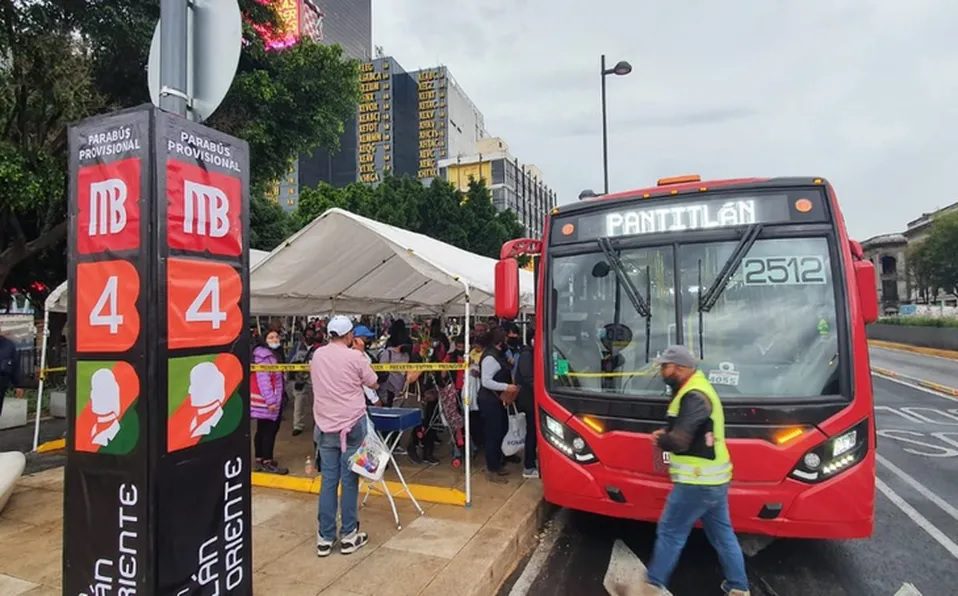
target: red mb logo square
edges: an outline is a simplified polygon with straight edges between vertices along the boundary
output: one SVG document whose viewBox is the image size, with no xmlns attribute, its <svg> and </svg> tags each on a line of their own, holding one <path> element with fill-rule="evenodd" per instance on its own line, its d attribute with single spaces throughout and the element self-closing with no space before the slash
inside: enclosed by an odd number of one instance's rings
<svg viewBox="0 0 958 596">
<path fill-rule="evenodd" d="M 167 162 L 167 196 L 168 202 L 167 233 L 169 248 L 201 252 L 207 251 L 215 255 L 236 256 L 241 255 L 242 235 L 240 214 L 241 196 L 241 181 L 235 177 L 210 171 L 171 159 Z"/>
<path fill-rule="evenodd" d="M 88 166 L 79 169 L 77 181 L 78 200 L 77 245 L 80 254 L 89 254 L 107 251 L 125 251 L 139 248 L 140 224 L 140 158 L 130 158 L 118 161 Z"/>
</svg>

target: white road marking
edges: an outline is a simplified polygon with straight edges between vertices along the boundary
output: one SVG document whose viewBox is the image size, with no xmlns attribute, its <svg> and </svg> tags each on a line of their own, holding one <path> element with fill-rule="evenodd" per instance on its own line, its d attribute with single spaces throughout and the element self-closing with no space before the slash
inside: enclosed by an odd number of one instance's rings
<svg viewBox="0 0 958 596">
<path fill-rule="evenodd" d="M 952 396 L 938 392 L 932 390 L 922 386 L 907 382 L 901 379 L 891 377 L 872 371 L 872 375 L 877 377 L 897 383 L 908 387 L 914 389 L 945 399 L 952 402 L 958 402 L 958 397 Z"/>
<path fill-rule="evenodd" d="M 639 593 L 640 588 L 646 577 L 646 567 L 636 554 L 621 540 L 617 539 L 614 543 L 608 568 L 604 577 L 603 586 L 610 595 L 614 596 L 628 594 Z"/>
<path fill-rule="evenodd" d="M 876 454 L 877 461 L 884 466 L 898 477 L 948 514 L 958 522 L 958 509 L 947 502 L 880 454 Z"/>
<path fill-rule="evenodd" d="M 894 596 L 922 596 L 921 592 L 912 584 L 905 582 L 901 587 L 895 594 Z"/>
<path fill-rule="evenodd" d="M 922 529 L 942 546 L 956 559 L 958 559 L 958 545 L 954 542 L 926 518 L 909 504 L 885 483 L 880 478 L 876 477 L 876 486 L 885 496 Z"/>
<path fill-rule="evenodd" d="M 546 533 L 533 553 L 524 569 L 510 591 L 508 596 L 526 596 L 533 584 L 540 574 L 558 538 L 562 533 L 569 517 L 568 509 L 562 509 L 553 519 L 552 523 L 547 528 Z"/>
</svg>

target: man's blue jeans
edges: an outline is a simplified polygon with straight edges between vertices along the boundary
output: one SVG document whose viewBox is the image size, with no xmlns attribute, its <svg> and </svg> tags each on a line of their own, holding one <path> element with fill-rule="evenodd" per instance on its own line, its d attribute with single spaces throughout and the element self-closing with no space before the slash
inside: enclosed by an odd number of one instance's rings
<svg viewBox="0 0 958 596">
<path fill-rule="evenodd" d="M 662 587 L 666 587 L 683 549 L 691 529 L 697 520 L 701 520 L 707 538 L 717 553 L 729 589 L 748 590 L 748 583 L 742 551 L 731 525 L 728 504 L 728 484 L 713 486 L 675 484 L 667 500 L 665 508 L 657 527 L 657 535 L 652 558 L 647 573 L 649 583 Z"/>
<path fill-rule="evenodd" d="M 346 536 L 358 529 L 358 475 L 350 470 L 349 457 L 355 453 L 365 437 L 367 428 L 367 423 L 365 415 L 347 434 L 346 443 L 346 452 L 341 451 L 340 433 L 327 433 L 315 428 L 314 439 L 318 445 L 322 482 L 319 497 L 319 507 L 318 516 L 320 537 L 325 541 L 334 542 L 337 537 L 337 513 L 341 500 L 341 536 Z M 340 484 L 342 485 L 341 498 L 337 497 Z"/>
</svg>

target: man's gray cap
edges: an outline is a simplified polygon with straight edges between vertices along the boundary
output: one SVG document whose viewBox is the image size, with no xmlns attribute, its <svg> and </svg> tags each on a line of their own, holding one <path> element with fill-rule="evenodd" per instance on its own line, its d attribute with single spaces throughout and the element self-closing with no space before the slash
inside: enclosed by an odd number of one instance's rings
<svg viewBox="0 0 958 596">
<path fill-rule="evenodd" d="M 688 368 L 697 368 L 697 361 L 695 357 L 685 346 L 679 345 L 671 345 L 665 349 L 662 353 L 656 360 L 656 364 L 660 365 L 669 363 Z"/>
</svg>

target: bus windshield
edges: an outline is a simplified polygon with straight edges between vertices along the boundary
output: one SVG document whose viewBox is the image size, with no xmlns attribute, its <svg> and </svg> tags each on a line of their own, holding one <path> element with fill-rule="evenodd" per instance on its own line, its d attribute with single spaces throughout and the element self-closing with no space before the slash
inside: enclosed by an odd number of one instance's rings
<svg viewBox="0 0 958 596">
<path fill-rule="evenodd" d="M 651 397 L 667 395 L 653 359 L 668 345 L 681 340 L 702 360 L 700 367 L 725 398 L 792 398 L 839 394 L 840 357 L 833 267 L 827 237 L 764 239 L 755 241 L 709 308 L 701 309 L 700 295 L 710 289 L 739 243 L 735 241 L 672 244 L 615 250 L 620 267 L 610 267 L 609 255 L 600 250 L 552 259 L 551 385 L 623 397 Z M 627 274 L 649 312 L 639 313 L 615 271 Z"/>
</svg>

